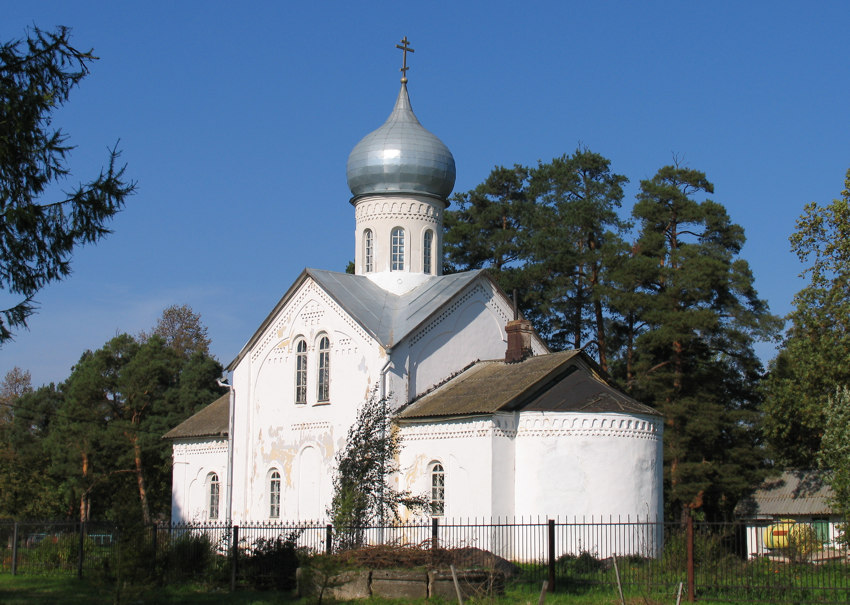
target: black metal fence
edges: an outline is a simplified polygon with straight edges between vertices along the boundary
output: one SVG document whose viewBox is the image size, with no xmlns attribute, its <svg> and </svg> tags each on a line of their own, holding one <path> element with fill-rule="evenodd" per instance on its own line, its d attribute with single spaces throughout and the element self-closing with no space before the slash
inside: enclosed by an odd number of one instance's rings
<svg viewBox="0 0 850 605">
<path fill-rule="evenodd" d="M 106 523 L 0 522 L 0 573 L 27 574 L 103 575 L 126 581 L 145 578 L 170 583 L 199 579 L 207 583 L 291 588 L 299 557 L 331 552 L 347 543 L 405 545 L 421 550 L 441 549 L 456 552 L 467 567 L 488 567 L 497 564 L 509 574 L 508 583 L 540 586 L 543 579 L 559 592 L 578 592 L 600 586 L 617 587 L 630 594 L 676 596 L 678 591 L 705 599 L 748 602 L 850 603 L 850 567 L 847 548 L 834 531 L 821 536 L 803 524 L 782 523 L 758 525 L 694 523 L 687 525 L 624 520 L 465 520 L 430 519 L 402 524 L 342 529 L 319 523 L 177 524 L 128 529 Z"/>
</svg>

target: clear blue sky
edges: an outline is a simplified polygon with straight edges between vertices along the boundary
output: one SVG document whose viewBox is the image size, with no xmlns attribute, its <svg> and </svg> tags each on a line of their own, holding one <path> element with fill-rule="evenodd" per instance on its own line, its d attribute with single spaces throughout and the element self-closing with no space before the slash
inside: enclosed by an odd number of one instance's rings
<svg viewBox="0 0 850 605">
<path fill-rule="evenodd" d="M 496 165 L 535 164 L 585 146 L 611 159 L 614 170 L 630 178 L 624 210 L 630 210 L 640 182 L 677 157 L 687 166 L 704 171 L 715 186 L 714 196 L 745 229 L 748 241 L 742 255 L 752 265 L 758 291 L 775 313 L 786 314 L 800 282 L 800 265 L 789 251 L 788 238 L 805 203 L 838 198 L 850 160 L 850 55 L 847 50 L 850 2 L 807 2 L 397 2 L 9 2 L 0 2 L 0 40 L 24 37 L 27 25 L 73 27 L 73 43 L 102 57 L 54 120 L 78 147 L 69 160 L 74 180 L 93 177 L 118 139 L 138 191 L 112 225 L 112 236 L 75 254 L 72 277 L 43 289 L 29 327 L 0 350 L 0 376 L 15 365 L 31 371 L 34 385 L 65 379 L 83 351 L 100 347 L 115 334 L 151 328 L 165 305 L 191 304 L 209 328 L 213 352 L 224 364 L 230 362 L 304 266 L 343 271 L 354 252 L 354 217 L 345 178 L 346 156 L 359 139 L 385 121 L 397 94 L 401 53 L 393 46 L 406 34 L 416 52 L 409 59 L 410 98 L 421 123 L 449 145 L 457 164 L 456 192 L 471 189 Z M 758 348 L 765 361 L 774 355 L 771 344 Z"/>
</svg>

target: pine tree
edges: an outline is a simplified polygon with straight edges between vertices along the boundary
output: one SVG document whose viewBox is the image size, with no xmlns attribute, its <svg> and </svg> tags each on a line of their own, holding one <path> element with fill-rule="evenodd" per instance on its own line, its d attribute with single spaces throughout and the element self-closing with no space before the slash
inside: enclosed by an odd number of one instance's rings
<svg viewBox="0 0 850 605">
<path fill-rule="evenodd" d="M 528 316 L 552 349 L 583 348 L 596 353 L 602 368 L 607 370 L 609 349 L 607 310 L 608 273 L 624 250 L 622 235 L 629 225 L 617 216 L 623 197 L 622 186 L 628 179 L 611 171 L 609 159 L 585 149 L 578 149 L 573 155 L 556 158 L 549 163 L 540 163 L 531 176 L 531 190 L 536 201 L 525 232 L 523 257 L 527 259 L 529 272 L 538 288 L 537 305 Z"/>
<path fill-rule="evenodd" d="M 11 338 L 13 329 L 26 326 L 27 319 L 34 311 L 33 297 L 45 285 L 69 275 L 71 254 L 76 247 L 97 241 L 109 232 L 105 225 L 123 207 L 126 197 L 133 193 L 135 184 L 124 179 L 124 167 L 118 165 L 119 153 L 115 148 L 109 154 L 107 166 L 97 177 L 58 199 L 45 199 L 46 193 L 71 173 L 65 162 L 72 149 L 62 131 L 51 127 L 52 114 L 68 101 L 70 93 L 89 72 L 89 64 L 97 58 L 90 52 L 81 52 L 70 45 L 70 30 L 60 26 L 54 33 L 34 29 L 25 42 L 19 40 L 0 45 L 0 287 L 18 300 L 12 307 L 0 310 L 0 345 Z"/>
<path fill-rule="evenodd" d="M 637 289 L 642 300 L 638 308 L 647 328 L 636 338 L 632 388 L 638 399 L 658 408 L 665 415 L 665 459 L 666 503 L 673 516 L 700 507 L 711 516 L 727 514 L 741 492 L 758 480 L 764 456 L 758 444 L 757 383 L 761 367 L 753 348 L 754 341 L 771 337 L 779 327 L 778 319 L 769 313 L 766 303 L 757 297 L 748 263 L 737 257 L 745 240 L 742 228 L 731 222 L 723 206 L 710 200 L 696 201 L 694 195 L 713 192 L 713 186 L 701 172 L 669 165 L 659 170 L 653 178 L 641 182 L 641 191 L 632 214 L 641 226 L 633 262 L 642 281 Z"/>
</svg>

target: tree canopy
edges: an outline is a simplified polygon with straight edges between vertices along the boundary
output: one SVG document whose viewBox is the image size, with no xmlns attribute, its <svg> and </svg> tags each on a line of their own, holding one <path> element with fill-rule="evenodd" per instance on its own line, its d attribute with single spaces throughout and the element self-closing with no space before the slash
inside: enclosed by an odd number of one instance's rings
<svg viewBox="0 0 850 605">
<path fill-rule="evenodd" d="M 64 383 L 33 390 L 6 388 L 12 392 L 12 422 L 0 423 L 0 516 L 20 518 L 61 517 L 84 520 L 109 518 L 146 523 L 169 517 L 171 498 L 171 457 L 169 444 L 160 438 L 167 431 L 221 395 L 215 381 L 222 371 L 221 365 L 202 350 L 183 355 L 184 350 L 171 346 L 157 334 L 143 341 L 121 333 L 96 350 L 84 352 Z M 195 326 L 206 332 L 197 315 L 191 312 Z M 16 385 L 19 372 L 11 376 Z"/>
<path fill-rule="evenodd" d="M 124 178 L 125 167 L 118 164 L 120 153 L 114 146 L 108 155 L 106 165 L 95 178 L 61 194 L 53 193 L 70 174 L 66 161 L 73 148 L 63 130 L 52 127 L 52 114 L 68 101 L 71 92 L 89 73 L 89 64 L 97 59 L 91 51 L 82 52 L 70 45 L 70 29 L 61 26 L 53 33 L 34 28 L 25 39 L 0 44 L 0 287 L 18 300 L 13 306 L 0 310 L 0 344 L 12 338 L 14 329 L 26 327 L 28 317 L 35 311 L 34 296 L 45 285 L 70 275 L 72 251 L 78 246 L 96 242 L 108 233 L 107 222 L 123 207 L 126 198 L 134 191 L 135 183 Z"/>
<path fill-rule="evenodd" d="M 519 308 L 552 349 L 581 348 L 592 354 L 631 396 L 660 410 L 665 416 L 665 501 L 671 518 L 697 508 L 711 518 L 729 516 L 738 497 L 759 481 L 768 461 L 758 432 L 761 364 L 753 349 L 755 341 L 775 338 L 781 324 L 757 295 L 748 263 L 739 256 L 744 242 L 743 228 L 733 223 L 721 203 L 701 198 L 715 189 L 704 173 L 677 165 L 662 167 L 653 178 L 642 181 L 630 221 L 622 216 L 623 187 L 628 178 L 615 172 L 607 158 L 581 147 L 572 153 L 534 167 L 495 168 L 481 186 L 455 196 L 457 207 L 447 212 L 446 255 L 450 270 L 486 268 L 505 291 L 517 290 Z"/>
<path fill-rule="evenodd" d="M 809 279 L 809 284 L 795 295 L 793 309 L 789 316 L 791 324 L 781 350 L 770 366 L 770 372 L 765 385 L 765 413 L 764 432 L 777 462 L 784 465 L 811 468 L 815 466 L 825 423 L 825 403 L 837 388 L 850 385 L 850 169 L 846 174 L 842 197 L 827 205 L 807 204 L 790 239 L 791 247 L 805 267 L 800 275 Z"/>
</svg>

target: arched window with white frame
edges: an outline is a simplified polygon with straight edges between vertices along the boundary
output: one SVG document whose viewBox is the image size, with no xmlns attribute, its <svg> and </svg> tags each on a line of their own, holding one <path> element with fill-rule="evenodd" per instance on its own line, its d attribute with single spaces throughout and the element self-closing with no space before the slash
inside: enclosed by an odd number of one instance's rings
<svg viewBox="0 0 850 605">
<path fill-rule="evenodd" d="M 431 494 L 430 501 L 431 515 L 435 517 L 443 516 L 445 511 L 445 473 L 443 465 L 439 462 L 434 462 L 431 466 L 430 476 L 431 484 Z"/>
<path fill-rule="evenodd" d="M 274 468 L 269 475 L 269 518 L 276 519 L 280 517 L 281 491 L 281 474 Z"/>
<path fill-rule="evenodd" d="M 296 342 L 295 369 L 295 404 L 305 404 L 307 401 L 307 345 L 305 339 L 301 338 Z"/>
<path fill-rule="evenodd" d="M 368 273 L 374 271 L 374 250 L 373 233 L 371 229 L 365 229 L 363 237 L 363 269 L 365 273 Z"/>
<path fill-rule="evenodd" d="M 217 520 L 219 517 L 220 495 L 220 484 L 218 475 L 214 472 L 207 475 L 207 493 L 208 519 L 213 520 Z"/>
<path fill-rule="evenodd" d="M 404 229 L 401 227 L 394 227 L 391 232 L 391 271 L 404 271 L 405 238 Z"/>
<path fill-rule="evenodd" d="M 324 335 L 319 340 L 318 368 L 317 369 L 318 373 L 317 378 L 317 402 L 324 403 L 329 401 L 330 365 L 330 342 L 328 336 Z"/>
<path fill-rule="evenodd" d="M 433 271 L 432 264 L 432 256 L 434 232 L 429 229 L 425 231 L 423 239 L 423 272 L 430 275 Z"/>
</svg>

